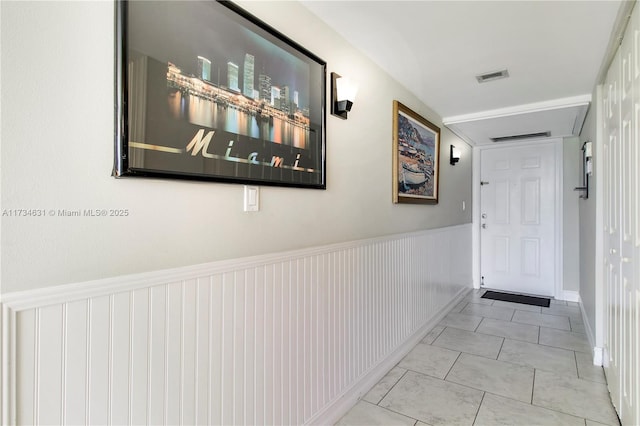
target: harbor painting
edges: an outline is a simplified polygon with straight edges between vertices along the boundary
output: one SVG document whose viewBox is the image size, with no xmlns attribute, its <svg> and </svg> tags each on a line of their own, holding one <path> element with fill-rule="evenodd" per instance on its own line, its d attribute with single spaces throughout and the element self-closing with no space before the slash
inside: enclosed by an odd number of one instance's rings
<svg viewBox="0 0 640 426">
<path fill-rule="evenodd" d="M 434 204 L 438 202 L 439 158 L 440 128 L 430 122 L 399 102 L 394 100 L 393 112 L 393 203 L 415 203 Z"/>
<path fill-rule="evenodd" d="M 140 176 L 209 180 L 233 183 L 303 187 L 326 189 L 325 162 L 325 97 L 326 63 L 291 40 L 230 2 L 116 1 L 118 40 L 116 48 L 118 71 L 115 177 Z"/>
</svg>

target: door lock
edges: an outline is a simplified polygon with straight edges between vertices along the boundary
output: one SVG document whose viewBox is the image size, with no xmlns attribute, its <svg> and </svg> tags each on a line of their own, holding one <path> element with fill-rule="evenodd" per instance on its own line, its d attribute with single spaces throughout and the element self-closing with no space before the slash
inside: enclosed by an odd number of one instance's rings
<svg viewBox="0 0 640 426">
<path fill-rule="evenodd" d="M 480 226 L 484 229 L 488 228 L 487 227 L 486 223 L 484 223 Z"/>
</svg>

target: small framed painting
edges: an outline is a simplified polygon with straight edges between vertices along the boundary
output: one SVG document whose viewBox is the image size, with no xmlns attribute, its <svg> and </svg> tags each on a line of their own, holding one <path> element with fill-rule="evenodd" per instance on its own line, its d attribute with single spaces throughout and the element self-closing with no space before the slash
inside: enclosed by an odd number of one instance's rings
<svg viewBox="0 0 640 426">
<path fill-rule="evenodd" d="M 393 203 L 434 204 L 438 203 L 439 168 L 440 128 L 424 118 L 398 101 L 394 101 L 393 106 Z"/>
<path fill-rule="evenodd" d="M 116 0 L 116 135 L 114 175 L 118 177 L 153 177 L 206 180 L 233 183 L 325 189 L 325 98 L 326 62 L 233 3 L 225 1 L 136 1 Z"/>
</svg>

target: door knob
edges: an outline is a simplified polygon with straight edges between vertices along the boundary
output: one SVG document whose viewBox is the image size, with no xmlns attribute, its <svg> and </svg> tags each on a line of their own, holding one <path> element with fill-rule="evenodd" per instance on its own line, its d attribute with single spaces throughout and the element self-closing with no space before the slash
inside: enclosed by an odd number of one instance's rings
<svg viewBox="0 0 640 426">
<path fill-rule="evenodd" d="M 486 223 L 484 223 L 480 226 L 484 229 L 488 228 L 487 227 Z"/>
</svg>

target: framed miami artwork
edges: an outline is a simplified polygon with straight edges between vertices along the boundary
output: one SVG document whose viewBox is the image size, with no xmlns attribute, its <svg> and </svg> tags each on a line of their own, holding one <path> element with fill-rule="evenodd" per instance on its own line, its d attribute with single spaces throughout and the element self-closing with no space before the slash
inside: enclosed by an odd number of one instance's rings
<svg viewBox="0 0 640 426">
<path fill-rule="evenodd" d="M 325 119 L 326 62 L 284 35 L 232 3 L 220 1 L 197 2 L 187 1 L 116 1 L 116 131 L 114 177 L 150 177 L 192 179 L 234 183 L 326 189 Z"/>
</svg>

